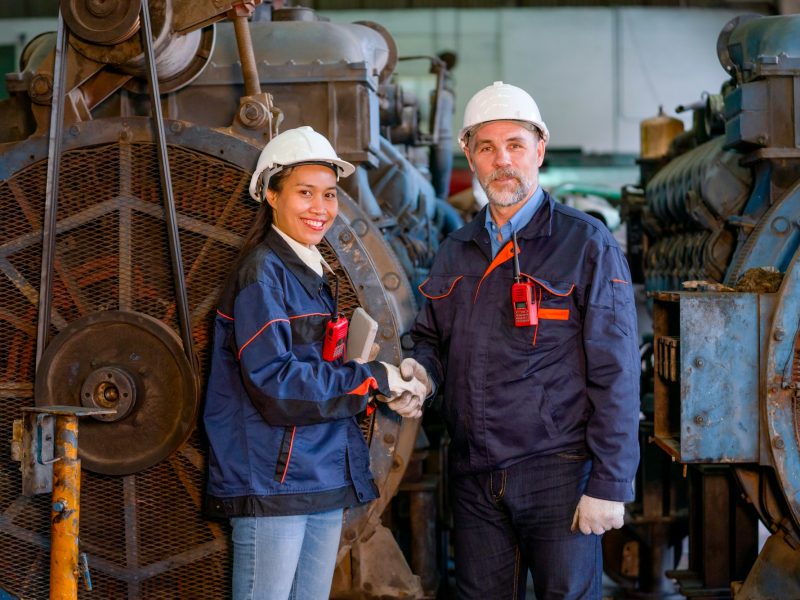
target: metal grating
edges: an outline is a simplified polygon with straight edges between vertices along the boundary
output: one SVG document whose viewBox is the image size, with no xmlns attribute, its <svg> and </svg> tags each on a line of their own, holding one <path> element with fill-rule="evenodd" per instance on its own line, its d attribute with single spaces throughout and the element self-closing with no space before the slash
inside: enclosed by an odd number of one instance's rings
<svg viewBox="0 0 800 600">
<path fill-rule="evenodd" d="M 51 337 L 74 320 L 94 311 L 119 310 L 137 311 L 159 319 L 177 332 L 178 328 L 156 152 L 153 144 L 109 144 L 65 152 L 62 158 L 54 277 Z M 160 463 L 134 475 L 115 477 L 83 471 L 81 486 L 81 550 L 88 552 L 94 591 L 79 590 L 79 598 L 198 599 L 226 597 L 230 579 L 227 523 L 205 520 L 202 515 L 206 453 L 201 434 L 195 431 L 185 446 Z M 169 147 L 169 154 L 194 342 L 204 383 L 207 372 L 212 318 L 220 288 L 257 209 L 248 196 L 249 173 L 213 157 L 184 148 Z M 21 416 L 21 407 L 33 405 L 33 390 L 38 290 L 40 277 L 46 162 L 41 160 L 0 183 L 0 291 L 4 299 L 0 313 L 0 365 L 0 429 L 10 433 L 12 420 Z M 10 462 L 9 434 L 0 437 L 0 587 L 24 599 L 47 598 L 49 586 L 49 495 L 22 498 L 18 464 Z M 359 303 L 352 283 L 327 242 L 320 250 L 340 278 L 340 305 L 348 317 Z M 367 417 L 360 426 L 368 439 L 373 419 Z"/>
<path fill-rule="evenodd" d="M 143 312 L 177 329 L 174 292 L 160 190 L 157 156 L 153 144 L 111 144 L 65 152 L 62 159 L 53 294 L 52 336 L 79 317 L 92 312 L 118 309 Z M 89 555 L 94 592 L 80 591 L 80 598 L 196 598 L 225 597 L 229 586 L 229 561 L 226 524 L 203 520 L 201 510 L 205 472 L 205 449 L 197 432 L 184 447 L 164 461 L 140 473 L 120 478 L 82 472 L 81 546 Z M 209 346 L 211 315 L 222 282 L 256 210 L 246 193 L 249 173 L 215 158 L 183 148 L 169 147 L 193 332 L 204 380 Z M 0 281 L 4 301 L 0 316 L 0 349 L 4 367 L 0 380 L 0 427 L 8 433 L 22 406 L 33 405 L 35 343 L 46 164 L 44 160 L 21 170 L 0 185 L 0 268 L 5 276 Z M 0 587 L 23 598 L 47 598 L 49 585 L 49 495 L 23 498 L 17 463 L 10 463 L 8 435 L 0 437 Z"/>
</svg>

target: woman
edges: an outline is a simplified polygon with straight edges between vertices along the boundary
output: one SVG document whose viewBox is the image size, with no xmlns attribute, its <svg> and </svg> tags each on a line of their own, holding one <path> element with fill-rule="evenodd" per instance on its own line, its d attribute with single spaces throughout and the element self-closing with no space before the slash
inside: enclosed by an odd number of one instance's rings
<svg viewBox="0 0 800 600">
<path fill-rule="evenodd" d="M 393 366 L 375 361 L 364 363 L 322 360 L 323 336 L 334 311 L 334 301 L 323 271 L 327 266 L 316 247 L 337 216 L 337 179 L 351 174 L 355 167 L 339 159 L 327 140 L 308 126 L 278 134 L 263 150 L 251 182 L 250 194 L 262 203 L 221 298 L 216 318 L 212 362 L 207 392 L 204 421 L 210 444 L 209 469 L 209 503 L 211 512 L 231 519 L 233 548 L 233 599 L 328 598 L 340 535 L 343 508 L 376 499 L 377 490 L 369 470 L 369 451 L 354 417 L 365 410 L 372 394 L 396 395 L 408 390 L 405 402 L 394 400 L 395 410 L 407 416 L 418 416 L 420 403 L 408 399 L 408 395 L 424 396 L 425 390 L 417 380 L 404 381 Z"/>
</svg>

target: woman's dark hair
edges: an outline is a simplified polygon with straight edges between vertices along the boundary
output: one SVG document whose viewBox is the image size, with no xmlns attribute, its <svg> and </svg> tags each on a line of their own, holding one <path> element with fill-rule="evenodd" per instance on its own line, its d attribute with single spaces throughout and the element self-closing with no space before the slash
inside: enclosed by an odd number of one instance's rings
<svg viewBox="0 0 800 600">
<path fill-rule="evenodd" d="M 273 212 L 271 207 L 266 198 L 266 193 L 262 193 L 261 202 L 253 222 L 245 237 L 237 259 L 237 265 L 259 244 L 263 241 L 272 224 L 273 218 Z M 285 181 L 294 169 L 294 167 L 289 167 L 279 171 L 271 176 L 268 183 L 267 189 L 274 192 L 279 193 L 282 189 Z"/>
</svg>

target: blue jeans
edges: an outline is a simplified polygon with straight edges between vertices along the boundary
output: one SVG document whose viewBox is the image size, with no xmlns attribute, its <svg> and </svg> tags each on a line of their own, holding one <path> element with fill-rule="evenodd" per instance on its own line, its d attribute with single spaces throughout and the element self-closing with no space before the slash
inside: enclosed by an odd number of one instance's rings
<svg viewBox="0 0 800 600">
<path fill-rule="evenodd" d="M 329 596 L 342 525 L 343 508 L 330 511 L 306 515 L 289 516 L 232 518 L 233 565 L 232 600 L 326 600 Z"/>
<path fill-rule="evenodd" d="M 525 599 L 527 569 L 531 570 L 537 600 L 600 599 L 602 595 L 602 565 L 601 536 L 570 532 L 570 528 L 577 504 L 587 484 L 592 461 L 583 454 L 566 453 L 528 459 L 505 469 L 474 475 L 456 475 L 452 477 L 453 495 L 454 535 L 457 599 Z"/>
</svg>

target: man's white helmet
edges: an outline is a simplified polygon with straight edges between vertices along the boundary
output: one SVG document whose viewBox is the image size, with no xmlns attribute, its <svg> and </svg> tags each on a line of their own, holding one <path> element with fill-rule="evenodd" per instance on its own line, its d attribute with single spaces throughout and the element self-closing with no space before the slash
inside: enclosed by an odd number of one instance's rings
<svg viewBox="0 0 800 600">
<path fill-rule="evenodd" d="M 463 126 L 459 135 L 459 142 L 462 148 L 465 148 L 470 133 L 476 126 L 490 121 L 507 120 L 521 121 L 531 124 L 538 130 L 543 141 L 547 144 L 549 140 L 549 132 L 542 118 L 537 104 L 527 92 L 520 88 L 497 80 L 491 85 L 480 90 L 470 99 L 465 109 Z"/>
<path fill-rule="evenodd" d="M 329 163 L 334 167 L 337 173 L 337 179 L 351 175 L 355 169 L 354 165 L 340 159 L 328 140 L 308 126 L 303 126 L 298 128 L 287 130 L 274 137 L 262 150 L 250 183 L 249 190 L 251 197 L 257 201 L 261 201 L 260 191 L 267 186 L 271 176 L 289 166 L 306 163 Z"/>
</svg>

